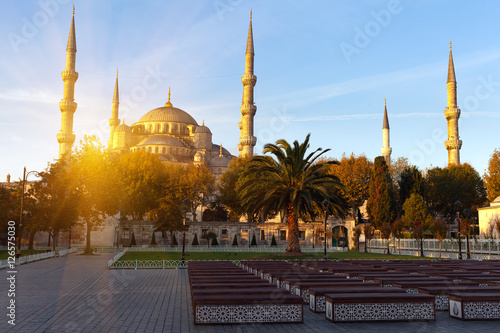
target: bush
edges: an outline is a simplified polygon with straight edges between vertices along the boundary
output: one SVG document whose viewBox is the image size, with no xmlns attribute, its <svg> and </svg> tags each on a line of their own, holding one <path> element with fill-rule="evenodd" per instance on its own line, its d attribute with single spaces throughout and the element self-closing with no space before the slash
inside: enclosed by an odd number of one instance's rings
<svg viewBox="0 0 500 333">
<path fill-rule="evenodd" d="M 175 233 L 173 235 L 172 242 L 173 246 L 177 246 L 178 244 Z"/>
<path fill-rule="evenodd" d="M 135 235 L 136 234 L 132 233 L 131 244 L 130 242 L 130 247 L 138 245 L 136 243 L 135 236 Z"/>
<path fill-rule="evenodd" d="M 157 245 L 155 237 L 155 233 L 153 230 L 152 239 L 150 245 Z"/>
<path fill-rule="evenodd" d="M 253 235 L 251 242 L 251 246 L 256 246 L 257 244 L 255 235 Z"/>
<path fill-rule="evenodd" d="M 218 245 L 218 242 L 216 237 L 215 236 L 212 240 L 211 246 L 212 245 Z"/>
<path fill-rule="evenodd" d="M 271 242 L 271 246 L 277 246 L 277 241 L 276 243 L 275 235 L 273 234 Z"/>
<path fill-rule="evenodd" d="M 192 244 L 194 246 L 198 246 L 199 244 L 198 238 L 196 233 L 195 233 Z"/>
<path fill-rule="evenodd" d="M 234 235 L 234 237 L 232 245 L 234 246 L 238 246 L 237 235 Z"/>
</svg>

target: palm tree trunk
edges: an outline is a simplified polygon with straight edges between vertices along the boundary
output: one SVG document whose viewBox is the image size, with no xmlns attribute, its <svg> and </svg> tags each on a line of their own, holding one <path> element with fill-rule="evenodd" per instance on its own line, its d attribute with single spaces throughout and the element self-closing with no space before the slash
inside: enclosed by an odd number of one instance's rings
<svg viewBox="0 0 500 333">
<path fill-rule="evenodd" d="M 298 221 L 295 216 L 293 205 L 289 203 L 287 210 L 288 233 L 287 246 L 287 252 L 301 252 L 300 247 L 299 238 L 299 234 Z"/>
</svg>

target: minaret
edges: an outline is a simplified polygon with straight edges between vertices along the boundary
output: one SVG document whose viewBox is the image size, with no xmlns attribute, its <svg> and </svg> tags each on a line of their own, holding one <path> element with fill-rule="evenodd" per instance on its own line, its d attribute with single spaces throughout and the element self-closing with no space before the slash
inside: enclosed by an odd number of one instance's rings
<svg viewBox="0 0 500 333">
<path fill-rule="evenodd" d="M 242 104 L 240 108 L 241 112 L 241 121 L 239 122 L 240 136 L 238 147 L 240 153 L 240 157 L 253 156 L 253 148 L 256 143 L 256 138 L 254 135 L 254 117 L 257 109 L 254 103 L 254 87 L 258 78 L 254 75 L 254 51 L 252 27 L 252 12 L 250 12 L 250 20 L 245 57 L 245 73 L 242 77 L 243 88 L 243 93 Z"/>
<path fill-rule="evenodd" d="M 57 135 L 57 139 L 60 145 L 59 148 L 59 159 L 63 157 L 64 154 L 71 153 L 72 144 L 75 142 L 75 136 L 73 133 L 73 116 L 78 104 L 74 102 L 74 89 L 75 83 L 78 78 L 78 74 L 75 70 L 76 52 L 76 40 L 74 18 L 75 10 L 73 6 L 73 14 L 66 51 L 66 69 L 61 73 L 64 84 L 64 89 L 63 98 L 59 103 L 61 114 L 61 127 L 60 131 Z"/>
<path fill-rule="evenodd" d="M 448 135 L 448 140 L 445 141 L 445 146 L 448 151 L 448 166 L 453 165 L 460 165 L 460 151 L 462 144 L 462 142 L 459 137 L 458 121 L 461 112 L 457 105 L 456 81 L 451 45 L 451 40 L 450 42 L 449 65 L 448 69 L 447 90 L 447 107 L 444 112 L 447 121 Z"/>
<path fill-rule="evenodd" d="M 381 150 L 381 152 L 388 166 L 390 165 L 392 148 L 390 146 L 390 130 L 387 111 L 386 100 L 385 101 L 384 117 L 383 122 L 383 146 Z"/>
<path fill-rule="evenodd" d="M 120 123 L 120 121 L 118 117 L 119 113 L 119 99 L 118 78 L 118 69 L 117 71 L 115 85 L 112 106 L 112 111 L 111 118 L 109 118 L 110 130 L 110 138 L 108 142 L 108 148 L 113 148 L 113 138 L 114 132 L 116 128 Z"/>
</svg>

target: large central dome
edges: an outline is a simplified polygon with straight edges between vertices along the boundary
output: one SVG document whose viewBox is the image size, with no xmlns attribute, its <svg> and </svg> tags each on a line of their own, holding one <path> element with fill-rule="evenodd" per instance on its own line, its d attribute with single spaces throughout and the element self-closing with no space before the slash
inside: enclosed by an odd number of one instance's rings
<svg viewBox="0 0 500 333">
<path fill-rule="evenodd" d="M 138 123 L 145 122 L 175 122 L 189 124 L 198 126 L 197 122 L 186 112 L 178 108 L 171 106 L 164 106 L 152 110 L 148 112 L 139 119 Z"/>
</svg>

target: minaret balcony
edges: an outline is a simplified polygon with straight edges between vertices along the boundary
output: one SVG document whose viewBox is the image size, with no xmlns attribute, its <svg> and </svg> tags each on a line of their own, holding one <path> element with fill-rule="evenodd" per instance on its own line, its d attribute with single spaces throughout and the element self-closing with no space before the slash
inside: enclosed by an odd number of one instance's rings
<svg viewBox="0 0 500 333">
<path fill-rule="evenodd" d="M 457 150 L 461 149 L 462 144 L 462 140 L 455 139 L 445 140 L 445 146 L 447 150 Z"/>
<path fill-rule="evenodd" d="M 62 143 L 66 143 L 73 144 L 75 140 L 75 135 L 71 133 L 68 133 L 60 132 L 58 133 L 57 134 L 57 139 L 60 144 Z"/>
<path fill-rule="evenodd" d="M 257 138 L 254 136 L 241 136 L 239 140 L 240 145 L 245 146 L 255 146 Z"/>
<path fill-rule="evenodd" d="M 249 116 L 254 116 L 256 112 L 257 107 L 255 105 L 249 104 L 244 104 L 240 106 L 241 114 L 244 116 L 251 115 Z"/>
<path fill-rule="evenodd" d="M 254 75 L 248 74 L 244 74 L 241 79 L 244 86 L 250 85 L 255 86 L 257 79 L 258 78 Z"/>
<path fill-rule="evenodd" d="M 73 113 L 75 112 L 77 107 L 77 103 L 73 101 L 63 100 L 62 99 L 59 103 L 60 111 L 63 112 L 68 112 Z"/>
<path fill-rule="evenodd" d="M 449 108 L 445 109 L 444 113 L 446 120 L 456 119 L 460 118 L 461 110 L 458 108 Z"/>
<path fill-rule="evenodd" d="M 75 82 L 78 78 L 79 77 L 78 72 L 76 72 L 72 70 L 65 70 L 61 72 L 61 75 L 64 82 L 68 81 L 73 82 Z"/>
</svg>

